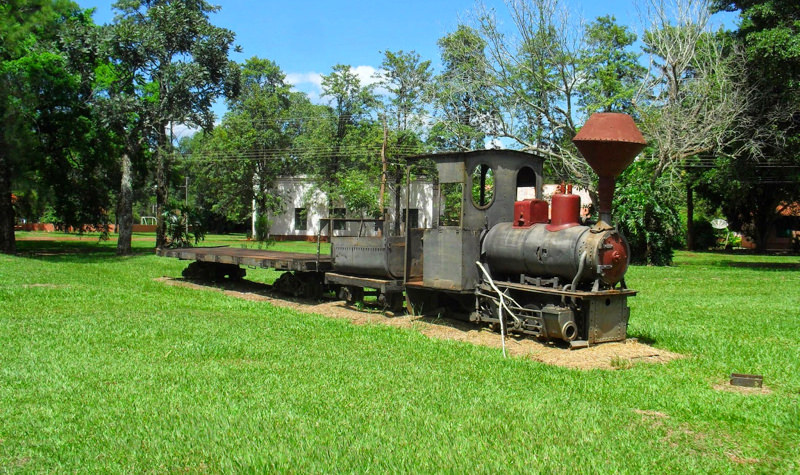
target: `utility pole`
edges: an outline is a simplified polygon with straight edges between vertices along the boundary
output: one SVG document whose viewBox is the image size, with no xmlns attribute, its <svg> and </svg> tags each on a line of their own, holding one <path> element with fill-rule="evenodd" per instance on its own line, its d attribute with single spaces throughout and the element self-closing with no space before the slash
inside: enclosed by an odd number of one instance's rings
<svg viewBox="0 0 800 475">
<path fill-rule="evenodd" d="M 379 201 L 380 213 L 384 220 L 386 219 L 385 206 L 385 193 L 387 178 L 388 165 L 386 155 L 386 151 L 388 139 L 388 132 L 385 113 L 382 117 L 383 121 L 383 142 L 381 151 L 382 169 L 380 188 Z"/>
</svg>

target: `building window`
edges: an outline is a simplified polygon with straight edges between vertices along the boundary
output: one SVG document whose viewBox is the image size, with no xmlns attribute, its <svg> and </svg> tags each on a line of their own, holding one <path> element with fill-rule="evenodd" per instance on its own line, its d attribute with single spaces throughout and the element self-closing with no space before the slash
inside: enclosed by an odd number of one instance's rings
<svg viewBox="0 0 800 475">
<path fill-rule="evenodd" d="M 331 217 L 336 218 L 346 218 L 346 208 L 333 208 L 332 212 Z M 347 222 L 338 221 L 334 221 L 333 226 L 333 230 L 346 230 L 347 226 Z"/>
<path fill-rule="evenodd" d="M 306 208 L 295 208 L 294 215 L 294 224 L 295 222 L 294 229 L 296 230 L 303 231 L 307 230 L 307 212 Z"/>
<path fill-rule="evenodd" d="M 406 216 L 408 211 L 408 225 L 409 229 L 419 228 L 419 209 L 413 209 L 413 208 L 409 210 L 403 209 L 403 225 L 405 225 L 407 216 Z"/>
</svg>

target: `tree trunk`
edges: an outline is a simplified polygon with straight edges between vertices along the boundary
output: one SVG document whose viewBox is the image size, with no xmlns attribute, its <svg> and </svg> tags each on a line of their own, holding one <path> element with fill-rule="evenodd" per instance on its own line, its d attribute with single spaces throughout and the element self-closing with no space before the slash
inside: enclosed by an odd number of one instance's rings
<svg viewBox="0 0 800 475">
<path fill-rule="evenodd" d="M 121 160 L 121 177 L 120 193 L 117 206 L 118 234 L 117 255 L 127 255 L 131 254 L 131 244 L 133 220 L 133 196 L 131 170 L 131 161 L 129 153 L 123 153 Z"/>
<path fill-rule="evenodd" d="M 166 123 L 158 129 L 157 148 L 156 193 L 156 215 L 157 220 L 156 237 L 156 248 L 160 248 L 166 245 L 166 224 L 163 215 L 167 201 L 167 179 L 168 167 L 166 154 L 167 150 Z"/>
<path fill-rule="evenodd" d="M 11 183 L 11 173 L 10 166 L 6 158 L 4 153 L 0 151 L 0 253 L 9 254 L 16 254 L 16 249 L 14 229 L 15 215 L 12 202 Z"/>
<path fill-rule="evenodd" d="M 693 200 L 693 188 L 691 183 L 687 181 L 686 187 L 687 199 L 687 251 L 693 251 L 694 247 L 695 235 L 693 225 L 693 213 L 694 209 Z"/>
</svg>

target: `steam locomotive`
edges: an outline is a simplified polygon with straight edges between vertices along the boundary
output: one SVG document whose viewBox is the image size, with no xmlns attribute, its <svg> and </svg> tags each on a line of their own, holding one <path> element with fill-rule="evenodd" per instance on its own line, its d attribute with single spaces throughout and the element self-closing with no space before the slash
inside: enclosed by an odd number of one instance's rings
<svg viewBox="0 0 800 475">
<path fill-rule="evenodd" d="M 579 196 L 571 193 L 571 187 L 561 187 L 549 203 L 542 199 L 543 159 L 532 154 L 508 150 L 485 150 L 410 157 L 410 161 L 433 159 L 439 178 L 434 184 L 433 225 L 425 229 L 409 228 L 408 216 L 402 233 L 385 232 L 378 236 L 331 236 L 331 256 L 302 257 L 280 253 L 220 257 L 223 251 L 159 250 L 160 255 L 198 261 L 187 268 L 189 278 L 208 271 L 240 278 L 239 264 L 287 270 L 274 286 L 295 295 L 318 296 L 326 290 L 335 290 L 339 297 L 350 302 L 362 300 L 366 292 L 376 293 L 378 302 L 396 309 L 404 306 L 415 314 L 448 314 L 500 327 L 504 330 L 567 343 L 573 347 L 625 340 L 629 315 L 627 298 L 637 293 L 627 288 L 624 278 L 629 262 L 626 238 L 610 223 L 615 178 L 628 166 L 646 143 L 629 115 L 606 113 L 592 115 L 573 141 L 599 177 L 599 219 L 595 222 L 581 222 Z M 521 190 L 535 196 L 518 200 Z"/>
</svg>

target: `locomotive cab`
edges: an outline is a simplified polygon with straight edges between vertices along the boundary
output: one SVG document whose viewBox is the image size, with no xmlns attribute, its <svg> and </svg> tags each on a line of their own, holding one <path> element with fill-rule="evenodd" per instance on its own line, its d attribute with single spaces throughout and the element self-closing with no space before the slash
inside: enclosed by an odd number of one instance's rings
<svg viewBox="0 0 800 475">
<path fill-rule="evenodd" d="M 541 196 L 543 159 L 532 154 L 509 150 L 482 150 L 478 151 L 439 154 L 422 157 L 433 160 L 437 167 L 438 181 L 434 186 L 433 226 L 423 233 L 424 250 L 422 287 L 452 292 L 473 292 L 480 280 L 479 272 L 475 262 L 480 260 L 482 240 L 488 230 L 500 223 L 513 221 L 518 190 L 527 195 Z"/>
</svg>

